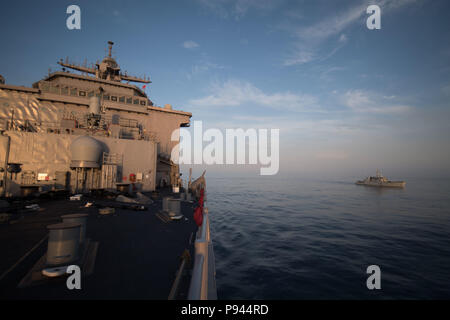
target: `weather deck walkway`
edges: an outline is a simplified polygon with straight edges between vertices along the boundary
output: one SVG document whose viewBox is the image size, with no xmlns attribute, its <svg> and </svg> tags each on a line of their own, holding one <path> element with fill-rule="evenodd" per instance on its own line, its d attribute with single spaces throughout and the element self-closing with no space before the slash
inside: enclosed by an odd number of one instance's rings
<svg viewBox="0 0 450 320">
<path fill-rule="evenodd" d="M 96 207 L 84 207 L 87 201 L 100 202 L 105 200 L 83 197 L 81 201 L 70 201 L 66 199 L 38 202 L 42 210 L 23 214 L 23 218 L 12 224 L 0 224 L 0 276 L 5 275 L 0 281 L 0 299 L 167 299 L 181 261 L 180 257 L 186 248 L 193 254 L 193 244 L 197 227 L 193 220 L 193 204 L 182 201 L 181 210 L 185 218 L 178 221 L 163 222 L 156 214 L 161 210 L 162 202 L 161 197 L 143 211 L 135 211 L 116 207 L 114 215 L 99 215 Z M 48 233 L 46 226 L 61 221 L 60 216 L 72 213 L 88 213 L 87 228 L 87 238 L 99 243 L 93 274 L 82 278 L 81 290 L 71 290 L 67 289 L 65 280 L 48 282 L 42 285 L 17 288 L 17 286 L 34 265 L 46 252 L 48 242 L 45 238 Z M 186 298 L 190 276 L 185 276 L 180 286 L 179 298 Z"/>
</svg>

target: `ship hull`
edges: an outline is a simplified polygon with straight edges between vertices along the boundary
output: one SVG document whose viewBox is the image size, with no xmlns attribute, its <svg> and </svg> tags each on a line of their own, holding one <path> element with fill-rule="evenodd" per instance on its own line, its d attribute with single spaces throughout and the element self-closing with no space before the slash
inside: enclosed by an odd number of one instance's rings
<svg viewBox="0 0 450 320">
<path fill-rule="evenodd" d="M 402 181 L 392 181 L 380 183 L 376 182 L 357 181 L 356 183 L 357 185 L 361 185 L 377 187 L 399 188 L 404 188 L 406 184 L 406 182 Z"/>
</svg>

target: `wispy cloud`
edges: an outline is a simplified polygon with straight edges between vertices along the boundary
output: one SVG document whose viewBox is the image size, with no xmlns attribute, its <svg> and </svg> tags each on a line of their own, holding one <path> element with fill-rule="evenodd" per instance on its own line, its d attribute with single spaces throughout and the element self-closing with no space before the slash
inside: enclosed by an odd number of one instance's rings
<svg viewBox="0 0 450 320">
<path fill-rule="evenodd" d="M 348 90 L 341 98 L 343 105 L 349 108 L 353 111 L 359 113 L 386 114 L 403 114 L 413 110 L 413 107 L 403 104 L 398 104 L 392 103 L 393 97 L 380 97 L 376 94 L 361 90 Z"/>
<path fill-rule="evenodd" d="M 396 115 L 405 114 L 416 109 L 412 106 L 403 102 L 402 99 L 395 96 L 388 96 L 365 90 L 349 90 L 344 93 L 339 94 L 337 91 L 332 95 L 336 98 L 332 98 L 344 109 L 340 109 L 333 111 L 328 109 L 323 106 L 324 101 L 320 101 L 319 97 L 310 94 L 297 92 L 295 93 L 287 91 L 283 92 L 265 92 L 249 82 L 234 79 L 219 83 L 214 83 L 208 88 L 209 93 L 202 97 L 189 100 L 188 104 L 190 108 L 218 108 L 259 106 L 284 111 L 281 115 L 283 116 L 289 113 L 306 113 L 320 115 L 321 121 L 335 120 L 334 117 L 348 113 L 348 116 L 365 115 Z M 343 68 L 338 67 L 329 69 L 330 72 L 343 70 Z"/>
<path fill-rule="evenodd" d="M 190 80 L 194 77 L 212 70 L 222 70 L 226 67 L 209 61 L 202 61 L 197 64 L 193 65 L 188 73 L 186 73 L 186 77 Z"/>
<path fill-rule="evenodd" d="M 314 24 L 309 26 L 302 26 L 295 28 L 292 32 L 294 36 L 297 40 L 294 44 L 294 53 L 284 61 L 284 65 L 288 66 L 307 63 L 319 59 L 323 59 L 333 55 L 348 42 L 348 37 L 342 32 L 353 23 L 362 17 L 365 12 L 365 5 L 360 4 L 336 15 L 332 17 L 329 17 Z M 323 43 L 331 37 L 337 37 L 333 44 L 333 48 L 326 53 L 321 52 L 320 48 Z"/>
<path fill-rule="evenodd" d="M 365 13 L 366 5 L 364 4 L 360 4 L 338 14 L 320 21 L 313 25 L 305 27 L 301 27 L 294 31 L 298 38 L 316 43 L 321 42 L 327 39 L 332 36 L 341 34 L 347 27 L 362 17 Z"/>
<path fill-rule="evenodd" d="M 320 119 L 314 118 L 308 119 L 306 116 L 298 117 L 291 115 L 280 115 L 268 116 L 252 115 L 228 114 L 226 118 L 214 122 L 214 126 L 220 129 L 233 128 L 237 127 L 246 128 L 280 128 L 286 138 L 289 136 L 294 139 L 301 137 L 321 140 L 326 136 L 328 140 L 332 137 L 351 137 L 358 136 L 371 131 L 385 131 L 389 128 L 385 124 L 369 122 L 363 118 L 358 116 L 351 116 L 340 119 L 336 118 L 330 119 Z"/>
<path fill-rule="evenodd" d="M 233 18 L 237 20 L 242 18 L 251 10 L 256 10 L 260 12 L 266 12 L 271 10 L 281 4 L 285 0 L 197 0 L 198 3 L 208 10 L 213 12 L 217 15 L 223 18 Z"/>
<path fill-rule="evenodd" d="M 348 40 L 347 36 L 345 34 L 341 34 L 341 36 L 339 38 L 339 42 L 342 43 L 346 43 Z"/>
<path fill-rule="evenodd" d="M 221 84 L 213 84 L 210 89 L 210 94 L 204 97 L 190 100 L 188 104 L 198 107 L 232 107 L 250 105 L 254 105 L 286 110 L 299 112 L 314 111 L 319 112 L 318 101 L 316 97 L 310 95 L 297 93 L 286 92 L 266 93 L 249 82 L 244 82 L 237 80 L 229 80 Z"/>
<path fill-rule="evenodd" d="M 289 66 L 308 63 L 316 58 L 316 54 L 313 49 L 309 49 L 305 47 L 306 46 L 299 44 L 301 45 L 296 45 L 295 53 L 291 54 L 290 58 L 285 59 L 284 64 L 285 66 Z"/>
<path fill-rule="evenodd" d="M 199 44 L 194 41 L 190 40 L 188 40 L 183 42 L 182 46 L 187 49 L 193 49 L 199 47 Z"/>
<path fill-rule="evenodd" d="M 358 4 L 330 16 L 328 16 L 312 25 L 306 26 L 300 25 L 289 30 L 295 38 L 293 53 L 284 60 L 284 65 L 289 66 L 303 64 L 317 60 L 324 60 L 329 58 L 342 48 L 348 41 L 348 37 L 344 32 L 359 21 L 361 26 L 365 26 L 366 9 L 369 4 L 379 4 L 383 13 L 391 12 L 406 5 L 424 1 L 425 0 L 388 0 L 370 1 L 364 0 Z M 325 43 L 327 44 L 326 48 L 322 48 Z"/>
<path fill-rule="evenodd" d="M 332 74 L 335 73 L 346 70 L 346 68 L 344 67 L 330 67 L 320 73 L 320 79 L 322 80 L 329 81 L 333 79 Z"/>
</svg>

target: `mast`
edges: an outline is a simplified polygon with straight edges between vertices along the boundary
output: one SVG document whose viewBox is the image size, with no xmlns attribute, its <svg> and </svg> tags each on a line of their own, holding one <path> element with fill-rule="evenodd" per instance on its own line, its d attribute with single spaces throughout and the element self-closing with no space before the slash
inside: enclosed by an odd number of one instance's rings
<svg viewBox="0 0 450 320">
<path fill-rule="evenodd" d="M 116 61 L 112 56 L 112 47 L 115 43 L 111 41 L 108 41 L 108 54 L 102 61 L 97 63 L 91 67 L 86 67 L 86 62 L 82 65 L 78 65 L 73 63 L 69 63 L 68 58 L 64 62 L 62 58 L 57 63 L 62 66 L 84 73 L 95 75 L 95 77 L 100 79 L 120 82 L 123 81 L 143 83 L 152 83 L 148 77 L 137 77 L 124 74 L 120 72 L 120 68 Z"/>
<path fill-rule="evenodd" d="M 108 41 L 109 50 L 108 57 L 111 58 L 112 58 L 112 45 L 115 43 L 111 41 Z"/>
<path fill-rule="evenodd" d="M 376 171 L 376 177 L 381 178 L 382 176 L 381 172 L 380 172 L 378 168 Z"/>
</svg>

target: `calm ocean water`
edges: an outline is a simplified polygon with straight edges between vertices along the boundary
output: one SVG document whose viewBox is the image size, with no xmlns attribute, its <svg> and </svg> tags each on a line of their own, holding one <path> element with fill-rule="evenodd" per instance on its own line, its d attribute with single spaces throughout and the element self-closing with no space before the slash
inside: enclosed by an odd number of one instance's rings
<svg viewBox="0 0 450 320">
<path fill-rule="evenodd" d="M 253 178 L 207 178 L 208 204 L 212 220 L 211 224 L 216 260 L 218 294 L 220 299 L 422 299 L 450 298 L 450 180 L 407 179 L 406 189 L 380 189 L 355 185 L 352 178 L 335 181 L 257 177 Z M 381 290 L 368 290 L 366 286 L 366 267 L 374 264 L 381 267 Z"/>
</svg>

